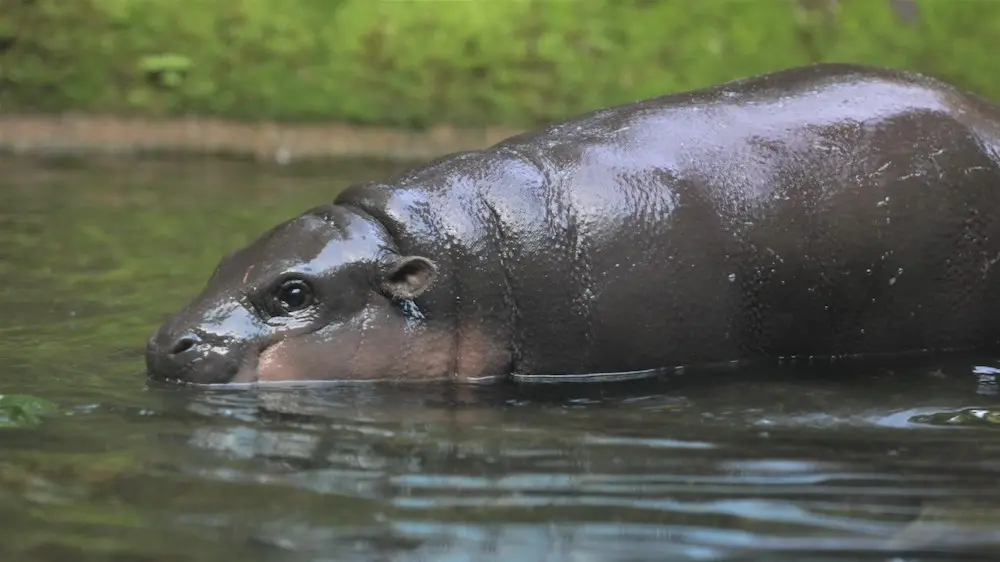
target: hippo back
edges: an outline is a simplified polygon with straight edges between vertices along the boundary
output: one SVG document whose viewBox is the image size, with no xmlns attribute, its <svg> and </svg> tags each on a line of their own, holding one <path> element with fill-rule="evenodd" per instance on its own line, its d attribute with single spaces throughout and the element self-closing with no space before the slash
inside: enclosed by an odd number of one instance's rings
<svg viewBox="0 0 1000 562">
<path fill-rule="evenodd" d="M 357 186 L 342 193 L 337 202 L 361 206 L 385 223 L 403 252 L 425 254 L 442 264 L 442 281 L 419 302 L 429 319 L 461 330 L 475 324 L 511 345 L 515 371 L 534 374 L 624 371 L 779 354 L 839 354 L 990 345 L 998 340 L 994 319 L 1000 310 L 994 264 L 1000 257 L 1000 203 L 996 109 L 979 98 L 919 75 L 847 65 L 816 65 L 599 111 L 506 140 L 488 149 L 448 156 L 384 182 Z"/>
</svg>

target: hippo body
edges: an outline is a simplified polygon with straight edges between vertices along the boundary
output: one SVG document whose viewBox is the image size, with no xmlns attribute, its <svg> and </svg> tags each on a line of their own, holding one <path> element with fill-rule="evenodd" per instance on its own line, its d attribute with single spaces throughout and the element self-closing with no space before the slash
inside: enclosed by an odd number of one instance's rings
<svg viewBox="0 0 1000 562">
<path fill-rule="evenodd" d="M 201 295 L 167 321 L 149 340 L 147 359 L 151 376 L 194 382 L 326 379 L 441 378 L 468 380 L 641 372 L 677 366 L 794 355 L 826 356 L 991 348 L 1000 342 L 1000 200 L 1000 109 L 979 97 L 922 75 L 855 65 L 825 64 L 792 69 L 601 110 L 508 139 L 484 150 L 451 154 L 387 180 L 350 186 L 335 199 L 278 226 L 246 248 L 226 257 Z M 307 308 L 275 315 L 252 303 L 276 296 L 281 278 L 308 276 L 297 292 L 311 295 Z"/>
</svg>

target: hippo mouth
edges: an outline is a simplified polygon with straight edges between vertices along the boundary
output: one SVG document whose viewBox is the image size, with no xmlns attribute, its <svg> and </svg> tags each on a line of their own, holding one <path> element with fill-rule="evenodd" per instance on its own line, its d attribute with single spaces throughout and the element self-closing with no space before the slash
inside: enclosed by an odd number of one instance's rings
<svg viewBox="0 0 1000 562">
<path fill-rule="evenodd" d="M 260 382 L 262 362 L 267 362 L 273 353 L 271 350 L 281 342 L 266 342 L 258 346 L 254 346 L 246 355 L 235 375 L 229 380 L 229 384 L 250 384 Z"/>
<path fill-rule="evenodd" d="M 272 345 L 265 345 L 255 348 L 246 355 L 241 363 L 239 368 L 227 384 L 242 384 L 255 383 L 260 381 L 260 362 L 262 357 Z"/>
</svg>

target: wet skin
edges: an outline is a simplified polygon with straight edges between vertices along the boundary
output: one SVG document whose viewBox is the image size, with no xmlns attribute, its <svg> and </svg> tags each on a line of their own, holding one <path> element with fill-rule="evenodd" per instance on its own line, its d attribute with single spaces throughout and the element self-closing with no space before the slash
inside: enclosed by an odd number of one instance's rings
<svg viewBox="0 0 1000 562">
<path fill-rule="evenodd" d="M 976 96 L 919 75 L 848 65 L 821 65 L 799 68 L 603 110 L 506 140 L 486 150 L 452 154 L 385 181 L 351 186 L 333 201 L 277 226 L 247 247 L 225 257 L 201 294 L 165 322 L 148 342 L 147 363 L 152 377 L 198 383 L 336 379 L 419 379 L 492 380 L 510 377 L 624 372 L 775 356 L 892 353 L 926 349 L 984 349 L 1000 342 L 1000 187 L 1000 109 Z"/>
</svg>

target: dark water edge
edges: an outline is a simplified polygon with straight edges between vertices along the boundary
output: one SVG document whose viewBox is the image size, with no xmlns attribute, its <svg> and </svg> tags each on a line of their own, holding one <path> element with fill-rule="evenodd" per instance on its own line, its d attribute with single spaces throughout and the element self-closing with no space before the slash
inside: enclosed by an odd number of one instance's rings
<svg viewBox="0 0 1000 562">
<path fill-rule="evenodd" d="M 0 168 L 0 394 L 37 396 L 59 406 L 35 425 L 0 430 L 0 560 L 108 560 L 190 561 L 453 560 L 635 561 L 644 560 L 994 560 L 1000 552 L 1000 434 L 997 380 L 1000 358 L 984 355 L 926 357 L 886 363 L 767 367 L 604 385 L 516 385 L 482 388 L 445 385 L 338 384 L 306 389 L 199 389 L 146 384 L 140 351 L 149 329 L 201 287 L 220 256 L 283 219 L 328 200 L 347 184 L 383 176 L 405 165 L 371 161 L 334 161 L 297 168 L 205 159 L 1 158 Z"/>
</svg>

